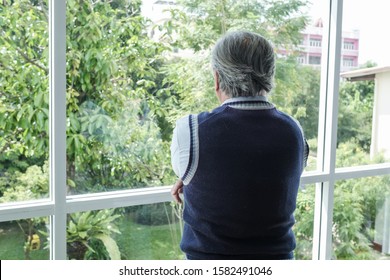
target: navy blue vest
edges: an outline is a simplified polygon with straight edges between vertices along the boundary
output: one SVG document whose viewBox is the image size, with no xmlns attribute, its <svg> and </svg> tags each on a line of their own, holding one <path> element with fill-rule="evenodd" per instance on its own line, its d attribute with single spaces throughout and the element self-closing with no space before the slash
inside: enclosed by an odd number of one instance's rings
<svg viewBox="0 0 390 280">
<path fill-rule="evenodd" d="M 296 245 L 292 227 L 295 221 L 293 214 L 296 207 L 296 200 L 300 178 L 308 151 L 301 128 L 295 120 L 266 103 L 264 109 L 249 109 L 253 102 L 238 102 L 248 106 L 246 110 L 239 109 L 226 105 L 220 106 L 210 113 L 206 112 L 196 115 L 190 115 L 191 141 L 190 162 L 183 179 L 185 183 L 184 192 L 185 203 L 183 216 L 185 223 L 181 247 L 189 259 L 282 259 L 291 258 Z"/>
</svg>

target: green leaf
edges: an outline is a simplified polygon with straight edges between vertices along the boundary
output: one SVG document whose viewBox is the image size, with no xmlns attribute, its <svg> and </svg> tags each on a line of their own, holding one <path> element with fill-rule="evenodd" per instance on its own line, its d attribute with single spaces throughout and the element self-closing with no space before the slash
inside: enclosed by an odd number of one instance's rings
<svg viewBox="0 0 390 280">
<path fill-rule="evenodd" d="M 109 236 L 104 234 L 99 234 L 95 236 L 98 239 L 102 241 L 106 249 L 109 254 L 111 260 L 120 260 L 121 258 L 121 256 L 119 248 L 115 240 Z"/>
<path fill-rule="evenodd" d="M 87 239 L 88 235 L 88 232 L 86 231 L 79 231 L 79 233 L 78 233 L 81 239 Z"/>
<path fill-rule="evenodd" d="M 38 125 L 40 128 L 44 128 L 44 127 L 45 119 L 44 121 L 45 116 L 43 112 L 41 111 L 40 110 L 37 114 L 37 121 Z"/>
<path fill-rule="evenodd" d="M 68 178 L 67 181 L 67 185 L 73 188 L 77 187 L 76 186 L 75 182 L 72 180 Z"/>
<path fill-rule="evenodd" d="M 39 92 L 35 95 L 34 100 L 34 106 L 37 107 L 42 107 L 44 93 L 43 92 Z"/>
</svg>

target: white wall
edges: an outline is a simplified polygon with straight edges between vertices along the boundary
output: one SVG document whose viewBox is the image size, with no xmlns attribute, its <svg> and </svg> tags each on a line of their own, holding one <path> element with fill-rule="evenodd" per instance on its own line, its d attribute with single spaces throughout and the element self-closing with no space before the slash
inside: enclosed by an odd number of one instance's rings
<svg viewBox="0 0 390 280">
<path fill-rule="evenodd" d="M 375 80 L 375 96 L 373 117 L 372 134 L 371 152 L 371 156 L 373 156 L 379 152 L 383 151 L 386 157 L 390 159 L 390 72 L 385 72 L 381 73 L 377 73 Z"/>
</svg>

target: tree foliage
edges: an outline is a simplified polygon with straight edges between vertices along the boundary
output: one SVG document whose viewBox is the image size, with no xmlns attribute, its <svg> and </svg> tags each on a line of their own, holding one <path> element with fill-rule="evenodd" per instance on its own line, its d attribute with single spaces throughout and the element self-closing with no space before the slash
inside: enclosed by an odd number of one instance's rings
<svg viewBox="0 0 390 280">
<path fill-rule="evenodd" d="M 0 125 L 0 148 L 1 154 L 9 155 L 13 154 L 37 157 L 44 156 L 48 150 L 48 71 L 48 22 L 46 5 L 40 1 L 4 1 L 0 6 Z"/>
<path fill-rule="evenodd" d="M 179 0 L 176 8 L 170 10 L 171 19 L 164 23 L 165 32 L 159 39 L 168 42 L 177 48 L 179 54 L 169 61 L 165 69 L 166 73 L 165 86 L 175 94 L 177 104 L 173 104 L 170 110 L 172 120 L 187 112 L 197 112 L 212 109 L 218 105 L 214 92 L 213 76 L 210 66 L 210 49 L 221 36 L 230 30 L 244 29 L 259 33 L 271 41 L 277 51 L 282 49 L 292 54 L 301 39 L 300 31 L 304 28 L 307 22 L 307 16 L 300 11 L 308 3 L 299 0 L 279 1 L 267 1 L 250 0 L 244 1 L 222 0 L 217 1 Z M 315 109 L 311 108 L 306 109 L 306 105 L 312 104 L 309 99 L 316 98 L 319 94 L 309 95 L 309 87 L 303 88 L 300 82 L 309 77 L 313 80 L 320 77 L 312 76 L 310 70 L 301 69 L 294 57 L 278 58 L 277 63 L 275 81 L 276 87 L 272 93 L 272 100 L 283 110 L 292 109 L 291 102 L 300 100 L 298 109 L 293 112 L 294 117 L 302 118 L 315 116 Z M 307 104 L 299 98 L 308 99 Z M 310 87 L 313 91 L 317 89 Z"/>
<path fill-rule="evenodd" d="M 338 142 L 342 143 L 352 139 L 358 142 L 359 146 L 363 148 L 365 152 L 370 152 L 372 125 L 374 98 L 374 81 L 347 82 L 342 82 L 340 88 L 339 116 L 338 125 L 339 126 L 338 133 Z"/>
<path fill-rule="evenodd" d="M 232 0 L 177 0 L 178 8 L 172 10 L 172 20 L 167 22 L 167 30 L 173 33 L 174 44 L 181 48 L 185 49 L 189 48 L 195 51 L 199 51 L 209 49 L 221 35 L 231 30 L 244 29 L 259 33 L 268 38 L 277 46 L 287 46 L 296 45 L 300 40 L 299 32 L 304 28 L 307 18 L 301 14 L 301 8 L 307 4 L 304 0 L 273 1 L 265 0 L 261 1 L 255 0 L 236 1 Z"/>
<path fill-rule="evenodd" d="M 152 41 L 147 35 L 148 21 L 140 15 L 141 1 L 86 1 L 68 0 L 67 5 L 67 91 L 67 169 L 69 190 L 75 193 L 161 184 L 169 177 L 170 170 L 166 147 L 168 143 L 161 138 L 158 117 L 165 113 L 157 94 L 159 78 L 158 73 L 162 58 L 162 52 L 166 49 L 162 44 Z M 0 148 L 3 152 L 18 158 L 25 157 L 41 157 L 41 165 L 48 156 L 48 58 L 47 54 L 48 42 L 48 14 L 46 1 L 5 1 L 1 6 L 1 38 L 0 45 L 3 55 L 0 60 L 0 102 L 0 131 L 1 135 Z"/>
<path fill-rule="evenodd" d="M 134 186 L 159 185 L 164 182 L 164 176 L 169 168 L 165 146 L 160 136 L 160 130 L 156 118 L 163 111 L 156 96 L 156 85 L 159 63 L 164 46 L 149 39 L 146 32 L 147 22 L 140 14 L 140 1 L 117 1 L 115 9 L 112 4 L 104 1 L 68 1 L 67 17 L 68 67 L 67 71 L 68 97 L 68 115 L 69 121 L 67 145 L 68 149 L 69 175 L 76 180 L 87 178 L 93 188 L 103 190 L 107 188 L 126 188 Z"/>
</svg>

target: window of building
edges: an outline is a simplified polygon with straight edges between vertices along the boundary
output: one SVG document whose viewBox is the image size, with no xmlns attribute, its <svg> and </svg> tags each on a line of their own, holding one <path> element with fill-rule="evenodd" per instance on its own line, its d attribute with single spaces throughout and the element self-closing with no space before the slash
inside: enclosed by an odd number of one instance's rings
<svg viewBox="0 0 390 280">
<path fill-rule="evenodd" d="M 310 38 L 309 45 L 312 47 L 321 47 L 321 44 L 322 40 L 320 39 L 314 38 Z"/>
<path fill-rule="evenodd" d="M 309 64 L 316 65 L 320 65 L 321 63 L 321 57 L 319 56 L 314 56 L 310 55 L 309 58 Z"/>
<path fill-rule="evenodd" d="M 354 59 L 352 58 L 343 58 L 343 66 L 347 67 L 351 67 L 355 66 L 354 63 Z"/>
<path fill-rule="evenodd" d="M 298 56 L 298 58 L 297 58 L 299 63 L 301 64 L 305 64 L 306 63 L 306 59 L 305 56 Z"/>
<path fill-rule="evenodd" d="M 348 41 L 344 41 L 343 46 L 344 49 L 347 50 L 353 50 L 355 49 L 355 45 L 354 42 Z"/>
</svg>

